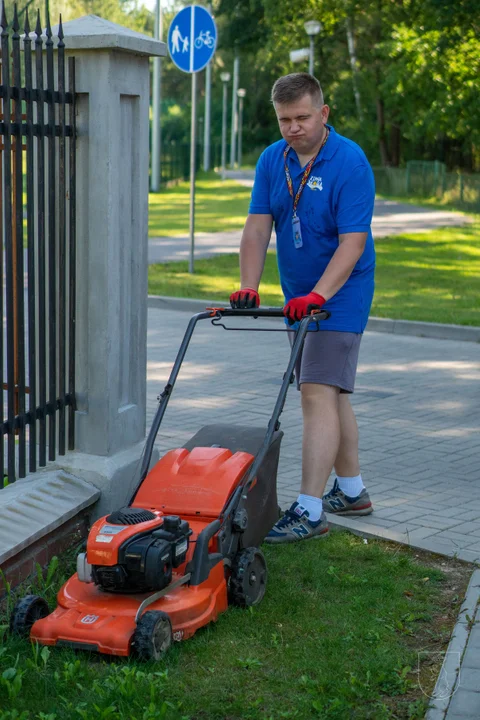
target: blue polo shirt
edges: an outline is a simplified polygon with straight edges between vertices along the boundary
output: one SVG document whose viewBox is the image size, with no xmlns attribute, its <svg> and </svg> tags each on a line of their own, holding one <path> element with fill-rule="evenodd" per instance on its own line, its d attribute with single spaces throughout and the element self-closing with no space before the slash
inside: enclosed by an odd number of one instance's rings
<svg viewBox="0 0 480 720">
<path fill-rule="evenodd" d="M 375 251 L 371 229 L 375 192 L 373 172 L 364 153 L 356 143 L 336 133 L 330 125 L 329 138 L 316 160 L 298 203 L 297 214 L 300 218 L 303 246 L 295 249 L 292 230 L 293 201 L 289 193 L 285 176 L 283 153 L 288 144 L 283 139 L 271 145 L 263 152 L 258 161 L 249 212 L 253 214 L 272 214 L 277 238 L 277 258 L 282 289 L 286 300 L 307 294 L 313 290 L 339 245 L 339 234 L 354 232 L 368 232 L 365 249 L 344 286 L 326 303 L 325 308 L 331 311 L 331 317 L 320 325 L 321 330 L 334 330 L 361 333 L 365 329 L 373 297 L 374 283 Z M 295 194 L 304 175 L 295 151 L 291 149 L 287 158 Z"/>
</svg>

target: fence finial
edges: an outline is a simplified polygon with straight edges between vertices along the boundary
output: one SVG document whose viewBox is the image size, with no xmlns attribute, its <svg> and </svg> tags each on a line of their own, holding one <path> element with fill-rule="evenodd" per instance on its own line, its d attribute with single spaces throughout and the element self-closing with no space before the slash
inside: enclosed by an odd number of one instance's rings
<svg viewBox="0 0 480 720">
<path fill-rule="evenodd" d="M 29 36 L 30 36 L 31 29 L 30 27 L 28 13 L 28 6 L 25 10 L 25 14 L 24 29 L 25 39 L 27 42 L 31 40 Z"/>
<path fill-rule="evenodd" d="M 47 12 L 47 18 L 46 33 L 47 39 L 48 37 L 46 44 L 52 44 L 52 32 L 50 20 L 50 14 L 51 13 Z"/>
<path fill-rule="evenodd" d="M 58 46 L 59 47 L 64 47 L 65 45 L 63 41 L 64 37 L 62 21 L 62 16 L 60 12 L 59 21 L 59 27 L 58 32 L 57 34 L 59 39 Z"/>
<path fill-rule="evenodd" d="M 38 8 L 37 13 L 37 20 L 36 24 L 35 33 L 37 36 L 37 43 L 42 34 L 41 20 L 40 17 L 40 11 Z"/>
<path fill-rule="evenodd" d="M 13 19 L 12 28 L 14 32 L 14 34 L 18 34 L 19 26 L 17 2 L 14 5 L 14 15 Z"/>
<path fill-rule="evenodd" d="M 2 1 L 1 16 L 0 25 L 2 28 L 4 33 L 5 33 L 8 26 L 7 17 L 6 19 L 5 1 L 3 0 Z"/>
</svg>

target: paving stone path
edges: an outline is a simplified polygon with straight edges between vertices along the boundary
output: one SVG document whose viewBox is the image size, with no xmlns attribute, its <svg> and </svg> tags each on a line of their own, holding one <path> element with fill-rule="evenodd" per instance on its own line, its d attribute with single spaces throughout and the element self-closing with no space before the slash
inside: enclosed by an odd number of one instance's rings
<svg viewBox="0 0 480 720">
<path fill-rule="evenodd" d="M 471 218 L 459 213 L 433 209 L 376 198 L 372 230 L 375 239 L 405 232 L 425 232 L 436 228 L 448 226 L 460 226 L 471 222 Z M 241 237 L 241 230 L 224 232 L 196 232 L 195 237 L 195 258 L 199 259 L 238 251 Z M 148 255 L 150 264 L 190 258 L 190 239 L 187 226 L 185 235 L 177 237 L 150 237 Z M 245 186 L 253 186 L 253 172 L 245 171 L 229 171 L 229 176 Z M 274 232 L 270 244 L 270 249 L 276 249 L 276 240 Z"/>
</svg>

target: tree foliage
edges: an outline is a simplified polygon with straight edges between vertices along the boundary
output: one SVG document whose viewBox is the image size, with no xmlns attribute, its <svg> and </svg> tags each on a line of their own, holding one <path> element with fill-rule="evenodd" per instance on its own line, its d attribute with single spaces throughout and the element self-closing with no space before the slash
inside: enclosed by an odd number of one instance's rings
<svg viewBox="0 0 480 720">
<path fill-rule="evenodd" d="M 222 88 L 220 74 L 224 69 L 232 72 L 234 54 L 238 53 L 240 60 L 240 83 L 247 91 L 243 129 L 244 153 L 264 146 L 280 137 L 270 99 L 271 86 L 280 75 L 309 68 L 307 61 L 295 65 L 290 62 L 289 51 L 309 45 L 303 22 L 312 19 L 320 20 L 323 27 L 315 42 L 315 72 L 322 84 L 326 101 L 331 109 L 331 121 L 337 130 L 358 142 L 374 164 L 403 164 L 410 159 L 442 160 L 450 166 L 480 171 L 480 128 L 478 94 L 480 71 L 480 0 L 376 0 L 305 0 L 301 4 L 278 0 L 211 0 L 220 38 L 212 66 L 212 142 L 219 142 L 221 136 Z M 154 15 L 142 5 L 142 0 L 49 0 L 53 24 L 61 11 L 64 21 L 88 14 L 95 14 L 148 35 L 153 34 Z M 188 142 L 190 129 L 190 77 L 176 68 L 168 57 L 162 61 L 162 126 L 165 141 Z M 165 35 L 176 11 L 190 0 L 180 0 L 164 14 Z M 200 98 L 204 97 L 204 73 L 198 76 Z M 14 4 L 7 0 L 7 10 Z"/>
<path fill-rule="evenodd" d="M 217 0 L 215 10 L 223 31 L 222 44 L 219 51 L 231 59 L 233 47 L 241 54 L 242 82 L 246 84 L 249 95 L 247 134 L 249 142 L 261 144 L 278 136 L 274 115 L 269 105 L 270 87 L 280 74 L 307 69 L 306 65 L 291 65 L 289 58 L 289 50 L 309 46 L 303 24 L 313 18 L 321 20 L 323 27 L 315 42 L 315 69 L 324 89 L 333 124 L 342 132 L 359 142 L 366 150 L 374 163 L 399 164 L 413 157 L 444 160 L 451 166 L 480 169 L 480 125 L 478 109 L 478 79 L 480 75 L 480 5 L 477 0 L 384 0 L 306 0 L 300 5 L 279 0 Z M 351 29 L 355 47 L 354 78 L 347 36 L 347 20 Z M 360 109 L 354 98 L 354 79 L 360 101 Z"/>
</svg>

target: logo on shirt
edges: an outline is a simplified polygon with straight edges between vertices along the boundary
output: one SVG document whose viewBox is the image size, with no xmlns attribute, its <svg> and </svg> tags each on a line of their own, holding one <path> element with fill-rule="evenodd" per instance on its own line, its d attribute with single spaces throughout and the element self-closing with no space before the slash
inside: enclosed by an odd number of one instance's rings
<svg viewBox="0 0 480 720">
<path fill-rule="evenodd" d="M 321 177 L 311 176 L 309 179 L 307 184 L 310 189 L 322 191 L 323 189 L 322 179 Z"/>
</svg>

